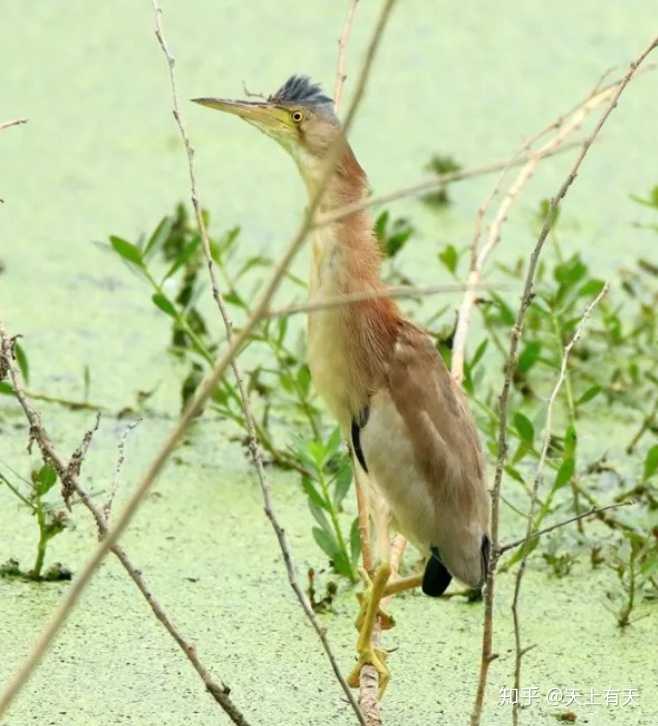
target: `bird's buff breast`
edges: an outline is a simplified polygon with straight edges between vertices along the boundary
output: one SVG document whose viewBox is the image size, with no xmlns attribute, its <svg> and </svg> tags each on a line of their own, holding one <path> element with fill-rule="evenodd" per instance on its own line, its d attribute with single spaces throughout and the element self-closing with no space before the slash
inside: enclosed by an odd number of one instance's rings
<svg viewBox="0 0 658 726">
<path fill-rule="evenodd" d="M 308 362 L 315 388 L 339 423 L 344 427 L 351 419 L 349 393 L 346 385 L 350 378 L 340 316 L 333 310 L 310 313 L 308 324 Z"/>
</svg>

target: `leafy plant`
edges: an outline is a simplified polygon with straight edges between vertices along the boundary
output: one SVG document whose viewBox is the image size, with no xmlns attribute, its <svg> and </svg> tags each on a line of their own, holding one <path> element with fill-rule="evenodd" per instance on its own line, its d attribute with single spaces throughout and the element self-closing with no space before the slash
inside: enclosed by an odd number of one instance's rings
<svg viewBox="0 0 658 726">
<path fill-rule="evenodd" d="M 21 571 L 18 561 L 11 559 L 0 568 L 0 577 L 18 577 L 38 581 L 71 579 L 71 572 L 59 563 L 54 564 L 44 573 L 44 566 L 48 543 L 66 528 L 68 521 L 66 513 L 45 500 L 47 495 L 57 482 L 57 473 L 51 465 L 44 464 L 41 468 L 32 472 L 31 482 L 23 481 L 29 490 L 25 494 L 0 471 L 0 480 L 23 505 L 30 510 L 36 521 L 39 532 L 34 566 L 27 572 Z"/>
</svg>

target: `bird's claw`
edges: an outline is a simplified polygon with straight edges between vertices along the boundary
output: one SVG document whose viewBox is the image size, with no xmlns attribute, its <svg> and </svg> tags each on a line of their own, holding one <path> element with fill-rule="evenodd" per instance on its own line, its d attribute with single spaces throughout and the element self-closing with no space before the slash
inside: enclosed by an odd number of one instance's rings
<svg viewBox="0 0 658 726">
<path fill-rule="evenodd" d="M 387 655 L 385 651 L 369 646 L 358 653 L 358 660 L 356 665 L 348 677 L 347 682 L 350 687 L 355 688 L 359 688 L 361 671 L 364 665 L 372 665 L 378 673 L 379 679 L 379 697 L 382 697 L 390 679 L 390 673 L 388 668 L 385 663 Z"/>
</svg>

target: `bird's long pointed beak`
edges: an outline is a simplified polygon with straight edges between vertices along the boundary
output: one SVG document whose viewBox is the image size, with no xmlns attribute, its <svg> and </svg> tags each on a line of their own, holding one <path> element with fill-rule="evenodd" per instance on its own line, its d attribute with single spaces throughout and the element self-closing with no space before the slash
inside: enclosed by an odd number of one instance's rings
<svg viewBox="0 0 658 726">
<path fill-rule="evenodd" d="M 194 102 L 209 108 L 218 110 L 235 115 L 247 121 L 262 127 L 274 125 L 278 123 L 282 120 L 282 110 L 273 104 L 268 102 L 260 102 L 240 101 L 209 97 L 203 98 L 190 99 Z"/>
</svg>

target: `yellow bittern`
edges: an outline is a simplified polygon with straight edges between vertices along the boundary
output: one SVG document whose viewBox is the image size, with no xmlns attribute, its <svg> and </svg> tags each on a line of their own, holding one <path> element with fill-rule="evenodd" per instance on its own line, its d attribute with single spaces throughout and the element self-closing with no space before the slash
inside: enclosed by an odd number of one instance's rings
<svg viewBox="0 0 658 726">
<path fill-rule="evenodd" d="M 428 558 L 423 577 L 409 578 L 409 585 L 421 585 L 426 595 L 441 596 L 453 576 L 475 589 L 482 586 L 488 568 L 490 503 L 485 483 L 482 456 L 474 423 L 459 385 L 455 383 L 427 333 L 404 318 L 380 281 L 380 253 L 369 213 L 364 209 L 313 231 L 310 300 L 315 303 L 353 293 L 380 292 L 383 296 L 308 313 L 308 360 L 314 385 L 335 417 L 351 447 L 358 480 L 365 481 L 376 534 L 374 545 L 379 565 L 371 577 L 359 620 L 358 663 L 349 680 L 356 686 L 361 665 L 371 662 L 380 673 L 383 688 L 389 677 L 382 653 L 371 646 L 371 638 L 381 599 L 390 592 L 403 589 L 387 582 L 390 576 L 388 537 L 389 524 L 411 541 Z M 305 76 L 293 76 L 266 101 L 237 101 L 214 98 L 195 98 L 196 103 L 239 116 L 281 144 L 295 161 L 311 197 L 315 195 L 324 174 L 329 151 L 337 142 L 341 151 L 322 199 L 321 212 L 362 200 L 368 193 L 367 177 L 343 135 L 330 98 Z"/>
</svg>

